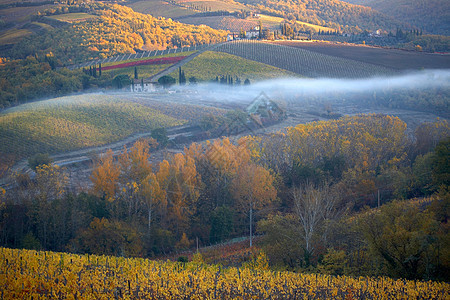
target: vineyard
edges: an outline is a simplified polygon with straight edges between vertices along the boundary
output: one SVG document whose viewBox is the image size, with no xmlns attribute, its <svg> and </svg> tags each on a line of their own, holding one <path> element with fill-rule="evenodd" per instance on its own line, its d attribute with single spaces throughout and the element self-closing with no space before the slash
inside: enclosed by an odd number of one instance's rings
<svg viewBox="0 0 450 300">
<path fill-rule="evenodd" d="M 212 80 L 219 76 L 219 77 L 229 75 L 234 78 L 239 77 L 243 82 L 247 77 L 250 81 L 274 78 L 293 77 L 298 77 L 297 74 L 269 65 L 242 58 L 238 56 L 220 52 L 206 51 L 189 62 L 182 66 L 187 78 L 193 76 L 200 80 L 205 81 Z M 169 74 L 174 77 L 178 77 L 177 72 Z"/>
<path fill-rule="evenodd" d="M 345 44 L 340 44 L 324 42 L 316 42 L 286 41 L 276 41 L 274 44 L 299 48 L 327 55 L 339 57 L 346 59 L 356 60 L 371 64 L 377 65 L 398 70 L 442 69 L 449 69 L 449 60 L 447 55 L 439 55 L 414 51 L 406 51 L 395 49 L 389 49 L 374 47 L 369 47 Z M 339 36 L 323 36 L 326 37 L 333 37 L 340 38 Z"/>
<path fill-rule="evenodd" d="M 146 51 L 135 53 L 129 53 L 115 56 L 107 58 L 88 61 L 77 65 L 68 66 L 69 69 L 73 69 L 94 66 L 100 64 L 105 65 L 103 66 L 113 65 L 117 63 L 123 63 L 140 60 L 151 57 L 171 57 L 180 55 L 185 56 L 192 54 L 195 51 L 201 50 L 210 47 L 210 45 L 198 45 L 200 46 L 185 47 L 173 49 Z"/>
<path fill-rule="evenodd" d="M 100 145 L 116 141 L 136 132 L 149 131 L 154 128 L 175 126 L 182 124 L 184 120 L 177 120 L 158 111 L 145 106 L 121 100 L 110 96 L 96 95 L 90 95 L 82 97 L 74 96 L 53 99 L 24 105 L 8 111 L 0 116 L 0 134 L 1 140 L 0 153 L 7 153 L 12 152 L 27 156 L 39 152 L 46 152 L 50 153 Z"/>
<path fill-rule="evenodd" d="M 185 56 L 178 56 L 174 57 L 164 57 L 152 59 L 134 61 L 132 62 L 123 63 L 109 66 L 102 67 L 102 70 L 108 70 L 119 69 L 138 66 L 149 65 L 155 65 L 172 64 L 177 63 L 187 57 Z"/>
<path fill-rule="evenodd" d="M 224 115 L 225 110 L 211 107 L 153 100 L 145 98 L 131 96 L 124 100 L 122 95 L 111 95 L 89 94 L 81 96 L 69 96 L 27 104 L 7 110 L 0 115 L 0 165 L 6 164 L 5 160 L 12 156 L 16 158 L 27 157 L 37 153 L 57 153 L 89 147 L 94 147 L 118 141 L 130 135 L 142 132 L 150 132 L 153 128 L 164 127 L 171 127 L 197 121 L 206 114 Z"/>
<path fill-rule="evenodd" d="M 299 48 L 275 45 L 262 42 L 252 41 L 236 41 L 218 46 L 215 50 L 227 53 L 283 69 L 308 77 L 316 78 L 320 77 L 341 78 L 362 78 L 391 75 L 395 74 L 395 70 L 384 67 L 349 59 L 331 56 Z"/>
<path fill-rule="evenodd" d="M 333 276 L 313 274 L 301 274 L 289 272 L 275 272 L 268 270 L 264 255 L 259 255 L 242 268 L 225 268 L 215 265 L 207 265 L 202 262 L 201 256 L 196 256 L 191 263 L 159 262 L 146 259 L 72 254 L 0 248 L 0 290 L 2 299 L 32 298 L 37 299 L 189 299 L 348 299 L 448 299 L 450 287 L 448 283 L 398 280 L 380 277 L 380 278 Z"/>
</svg>

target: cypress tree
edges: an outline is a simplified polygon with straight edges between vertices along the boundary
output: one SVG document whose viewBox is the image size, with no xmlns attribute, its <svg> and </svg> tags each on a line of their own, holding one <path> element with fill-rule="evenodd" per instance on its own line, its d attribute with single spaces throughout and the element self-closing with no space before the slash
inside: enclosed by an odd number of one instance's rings
<svg viewBox="0 0 450 300">
<path fill-rule="evenodd" d="M 182 84 L 185 85 L 186 84 L 186 80 L 185 73 L 183 70 L 181 76 L 182 74 Z"/>
<path fill-rule="evenodd" d="M 99 63 L 99 76 L 100 78 L 102 74 L 102 70 L 101 63 Z"/>
<path fill-rule="evenodd" d="M 138 79 L 138 73 L 137 68 L 135 65 L 134 72 L 134 78 L 137 79 Z"/>
</svg>

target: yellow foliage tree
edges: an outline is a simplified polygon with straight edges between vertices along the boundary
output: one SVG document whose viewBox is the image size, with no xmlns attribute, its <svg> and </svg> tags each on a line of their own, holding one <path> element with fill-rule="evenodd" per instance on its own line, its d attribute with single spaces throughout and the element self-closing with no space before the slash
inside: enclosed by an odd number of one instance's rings
<svg viewBox="0 0 450 300">
<path fill-rule="evenodd" d="M 232 192 L 240 207 L 244 210 L 249 212 L 250 247 L 252 247 L 252 243 L 253 211 L 268 205 L 275 200 L 277 195 L 276 190 L 273 185 L 274 179 L 270 172 L 264 168 L 253 163 L 248 164 L 240 167 L 232 183 Z"/>
</svg>

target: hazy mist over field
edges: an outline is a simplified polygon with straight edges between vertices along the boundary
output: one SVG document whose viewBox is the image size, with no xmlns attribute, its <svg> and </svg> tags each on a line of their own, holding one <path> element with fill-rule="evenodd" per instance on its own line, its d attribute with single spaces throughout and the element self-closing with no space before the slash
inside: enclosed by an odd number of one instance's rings
<svg viewBox="0 0 450 300">
<path fill-rule="evenodd" d="M 296 79 L 292 78 L 271 80 L 255 82 L 250 85 L 232 88 L 219 84 L 200 84 L 196 86 L 173 87 L 173 89 L 180 92 L 185 91 L 197 92 L 199 94 L 205 93 L 205 96 L 213 96 L 215 100 L 228 102 L 237 101 L 247 101 L 252 99 L 260 93 L 263 92 L 270 96 L 277 96 L 281 95 L 286 97 L 299 95 L 308 96 L 317 96 L 336 93 L 360 93 L 375 92 L 381 90 L 408 90 L 412 91 L 433 88 L 450 88 L 450 70 L 425 70 L 389 77 L 381 77 L 362 79 L 339 79 L 327 78 L 311 79 L 307 78 L 303 79 Z"/>
</svg>

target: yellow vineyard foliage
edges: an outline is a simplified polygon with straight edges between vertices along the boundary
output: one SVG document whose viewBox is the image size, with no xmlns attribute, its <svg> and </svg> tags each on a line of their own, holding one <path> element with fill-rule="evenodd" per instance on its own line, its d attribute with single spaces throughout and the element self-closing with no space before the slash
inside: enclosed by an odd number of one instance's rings
<svg viewBox="0 0 450 300">
<path fill-rule="evenodd" d="M 270 271 L 265 268 L 252 269 L 248 268 L 224 268 L 214 265 L 206 265 L 201 262 L 183 263 L 151 261 L 147 259 L 86 255 L 81 255 L 0 248 L 0 299 L 217 299 L 383 299 L 450 299 L 450 285 L 447 283 L 399 280 L 384 278 L 354 278 L 343 276 L 333 276 Z"/>
</svg>

